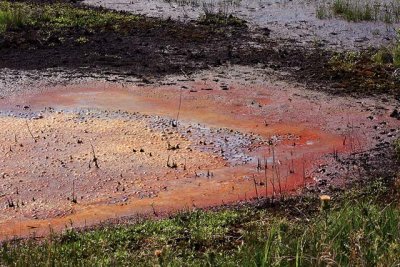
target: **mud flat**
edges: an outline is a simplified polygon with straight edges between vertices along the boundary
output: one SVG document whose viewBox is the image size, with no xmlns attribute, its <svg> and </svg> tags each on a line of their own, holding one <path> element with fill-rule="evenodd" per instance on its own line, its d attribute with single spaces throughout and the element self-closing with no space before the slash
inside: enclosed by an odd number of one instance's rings
<svg viewBox="0 0 400 267">
<path fill-rule="evenodd" d="M 4 94 L 0 102 L 1 143 L 0 176 L 0 238 L 5 239 L 13 236 L 46 235 L 51 229 L 59 231 L 68 226 L 80 227 L 111 219 L 140 214 L 158 216 L 182 209 L 214 206 L 257 197 L 289 195 L 312 185 L 323 192 L 346 184 L 349 173 L 359 170 L 357 164 L 344 164 L 342 160 L 364 151 L 368 151 L 389 143 L 398 136 L 400 121 L 391 115 L 397 103 L 381 102 L 374 98 L 358 99 L 332 96 L 305 90 L 301 87 L 271 80 L 263 69 L 233 66 L 213 69 L 190 76 L 169 76 L 154 84 L 144 84 L 133 81 L 109 82 L 103 79 L 73 79 L 62 85 L 56 85 L 59 77 L 43 78 L 46 82 L 29 79 L 17 85 L 5 81 L 1 87 L 20 88 Z"/>
<path fill-rule="evenodd" d="M 170 18 L 183 21 L 196 20 L 207 10 L 214 12 L 223 11 L 248 21 L 251 26 L 268 29 L 272 38 L 281 38 L 291 40 L 295 43 L 306 46 L 313 46 L 317 44 L 324 47 L 337 50 L 362 49 L 381 46 L 395 40 L 399 23 L 390 24 L 382 22 L 367 21 L 354 23 L 346 21 L 340 18 L 319 19 L 317 15 L 318 6 L 325 2 L 330 4 L 330 1 L 300 0 L 302 1 L 272 0 L 261 1 L 249 0 L 230 1 L 220 0 L 216 1 L 184 0 L 150 0 L 146 1 L 134 0 L 84 0 L 85 4 L 104 7 L 116 10 L 121 10 L 153 17 Z M 390 2 L 385 0 L 381 3 Z"/>
</svg>

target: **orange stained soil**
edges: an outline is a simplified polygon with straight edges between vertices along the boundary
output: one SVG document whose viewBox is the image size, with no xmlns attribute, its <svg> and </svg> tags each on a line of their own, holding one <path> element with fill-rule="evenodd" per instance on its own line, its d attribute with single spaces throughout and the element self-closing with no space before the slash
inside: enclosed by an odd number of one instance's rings
<svg viewBox="0 0 400 267">
<path fill-rule="evenodd" d="M 67 226 L 92 225 L 106 220 L 139 214 L 157 214 L 195 207 L 207 207 L 267 195 L 289 193 L 308 183 L 313 183 L 313 171 L 318 165 L 331 163 L 333 151 L 347 153 L 368 147 L 368 137 L 354 130 L 354 124 L 365 126 L 368 122 L 362 110 L 347 111 L 339 102 L 324 103 L 301 96 L 292 91 L 271 86 L 234 83 L 223 85 L 217 82 L 200 80 L 157 86 L 118 85 L 110 83 L 90 83 L 61 87 L 43 88 L 42 92 L 9 97 L 0 100 L 1 151 L 5 156 L 0 158 L 0 239 L 32 234 L 45 236 L 50 230 L 61 231 Z M 177 128 L 170 124 L 178 118 Z"/>
</svg>

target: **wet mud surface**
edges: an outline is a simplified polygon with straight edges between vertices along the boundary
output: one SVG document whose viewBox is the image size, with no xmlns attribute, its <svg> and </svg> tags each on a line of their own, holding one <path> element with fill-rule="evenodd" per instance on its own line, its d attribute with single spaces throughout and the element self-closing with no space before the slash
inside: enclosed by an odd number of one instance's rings
<svg viewBox="0 0 400 267">
<path fill-rule="evenodd" d="M 267 195 L 293 194 L 304 187 L 314 186 L 322 192 L 342 187 L 350 173 L 358 172 L 355 164 L 344 163 L 351 155 L 377 149 L 388 144 L 398 136 L 400 121 L 392 116 L 397 102 L 383 102 L 369 98 L 357 100 L 353 98 L 335 97 L 305 90 L 286 83 L 271 80 L 265 70 L 235 66 L 215 69 L 194 75 L 168 76 L 160 82 L 151 85 L 133 81 L 110 82 L 100 78 L 74 79 L 63 85 L 32 80 L 17 85 L 20 91 L 4 93 L 0 102 L 1 141 L 0 178 L 0 235 L 3 240 L 12 236 L 42 235 L 48 233 L 50 227 L 58 232 L 71 224 L 78 227 L 95 224 L 103 221 L 137 214 L 158 215 L 186 208 L 214 206 Z M 3 87 L 12 88 L 11 82 L 3 82 Z"/>
<path fill-rule="evenodd" d="M 314 42 L 305 44 L 289 38 L 285 32 L 286 26 L 279 26 L 279 35 L 274 35 L 269 28 L 257 23 L 253 25 L 249 22 L 239 25 L 205 24 L 198 20 L 175 20 L 158 18 L 140 17 L 136 22 L 121 22 L 116 30 L 110 26 L 92 29 L 73 27 L 57 30 L 45 28 L 32 28 L 8 31 L 0 37 L 0 57 L 1 79 L 9 74 L 6 69 L 22 71 L 56 72 L 63 76 L 65 72 L 75 77 L 78 73 L 83 77 L 110 77 L 116 75 L 128 79 L 139 80 L 145 84 L 150 84 L 171 74 L 191 74 L 197 71 L 215 67 L 232 65 L 253 66 L 270 70 L 272 75 L 279 76 L 281 80 L 301 83 L 308 88 L 335 94 L 361 96 L 382 94 L 400 99 L 398 71 L 392 65 L 378 66 L 371 60 L 372 53 L 368 53 L 358 59 L 350 69 L 345 60 L 338 60 L 337 64 L 331 64 L 335 49 L 332 45 L 322 46 Z M 271 8 L 283 8 L 292 3 L 281 4 L 274 3 Z M 115 9 L 120 3 L 108 2 L 107 7 Z M 346 31 L 347 40 L 353 35 L 353 31 Z M 133 11 L 124 6 L 117 10 Z M 71 4 L 75 6 L 93 9 L 93 7 Z M 301 24 L 298 20 L 292 20 L 295 25 Z M 327 20 L 326 25 L 336 25 Z M 339 44 L 345 49 L 344 41 Z M 100 9 L 103 13 L 112 11 Z M 297 10 L 294 14 L 303 13 Z M 349 25 L 360 25 L 354 22 Z M 85 42 L 77 42 L 83 38 Z M 380 44 L 384 43 L 381 39 Z"/>
<path fill-rule="evenodd" d="M 121 10 L 153 17 L 170 18 L 183 21 L 197 20 L 204 12 L 204 4 L 210 9 L 215 11 L 222 10 L 245 20 L 254 27 L 267 28 L 274 39 L 285 39 L 302 46 L 312 46 L 317 44 L 329 49 L 340 50 L 355 50 L 376 47 L 389 43 L 396 38 L 396 30 L 400 24 L 389 24 L 382 22 L 348 22 L 339 18 L 321 19 L 317 18 L 317 6 L 325 1 L 302 1 L 276 0 L 256 1 L 252 0 L 230 1 L 176 1 L 154 0 L 144 1 L 132 0 L 86 0 L 82 2 L 94 6 L 100 6 L 116 10 Z"/>
<path fill-rule="evenodd" d="M 371 66 L 371 61 L 360 59 L 352 70 L 344 71 L 330 64 L 333 53 L 328 49 L 349 48 L 362 49 L 367 42 L 383 44 L 392 34 L 391 29 L 370 39 L 371 31 L 383 30 L 380 23 L 349 24 L 345 22 L 315 20 L 312 7 L 300 2 L 246 3 L 231 8 L 234 14 L 247 20 L 247 25 L 235 26 L 205 25 L 193 20 L 199 16 L 199 7 L 193 7 L 182 13 L 184 6 L 158 1 L 138 2 L 88 1 L 84 2 L 110 8 L 153 16 L 157 18 L 142 17 L 134 26 L 128 25 L 117 31 L 107 28 L 95 33 L 72 27 L 61 32 L 46 32 L 36 29 L 9 32 L 0 39 L 0 203 L 0 241 L 14 236 L 47 235 L 50 230 L 61 231 L 67 227 L 92 226 L 104 221 L 134 216 L 161 216 L 184 209 L 213 207 L 261 197 L 278 197 L 305 191 L 323 193 L 344 190 L 349 183 L 375 173 L 377 169 L 391 170 L 393 166 L 383 168 L 394 139 L 398 138 L 400 125 L 399 80 L 393 76 L 395 68 Z M 283 10 L 288 12 L 278 20 L 274 14 Z M 322 45 L 314 45 L 315 36 L 321 39 Z M 88 42 L 76 43 L 79 37 L 85 37 Z M 326 34 L 336 37 L 327 40 Z M 158 18 L 167 16 L 177 20 Z"/>
<path fill-rule="evenodd" d="M 240 26 L 203 25 L 196 22 L 186 22 L 148 18 L 143 18 L 133 25 L 128 25 L 119 32 L 109 29 L 104 29 L 99 32 L 91 32 L 84 29 L 73 28 L 60 32 L 50 32 L 34 29 L 27 31 L 13 31 L 0 38 L 0 77 L 5 79 L 9 75 L 22 78 L 23 71 L 51 73 L 67 77 L 106 77 L 110 80 L 134 80 L 146 84 L 151 84 L 169 75 L 193 74 L 197 71 L 220 66 L 240 65 L 245 66 L 254 66 L 268 70 L 274 76 L 279 76 L 281 80 L 301 83 L 309 89 L 328 92 L 333 94 L 361 96 L 386 94 L 390 98 L 394 97 L 400 100 L 399 81 L 394 66 L 376 66 L 368 53 L 358 60 L 351 69 L 342 69 L 339 62 L 339 66 L 332 64 L 331 59 L 334 53 L 317 46 L 303 46 L 289 40 L 270 37 L 270 31 L 263 28 L 252 28 L 244 25 Z M 77 39 L 84 37 L 88 40 L 84 43 L 77 43 Z M 35 79 L 32 73 L 30 79 Z"/>
<path fill-rule="evenodd" d="M 71 28 L 61 32 L 50 33 L 38 30 L 10 32 L 0 39 L 1 60 L 0 67 L 4 68 L 30 70 L 53 68 L 58 68 L 78 70 L 88 73 L 104 70 L 113 72 L 124 73 L 130 76 L 156 76 L 161 77 L 167 74 L 180 73 L 182 69 L 189 71 L 206 68 L 210 66 L 218 65 L 227 60 L 228 52 L 227 48 L 237 41 L 244 40 L 245 30 L 225 28 L 224 32 L 213 30 L 212 28 L 193 24 L 186 24 L 179 22 L 143 18 L 137 23 L 126 25 L 122 32 L 116 32 L 110 29 L 92 33 L 84 29 Z M 83 37 L 89 40 L 84 43 L 77 43 L 77 39 Z"/>
</svg>

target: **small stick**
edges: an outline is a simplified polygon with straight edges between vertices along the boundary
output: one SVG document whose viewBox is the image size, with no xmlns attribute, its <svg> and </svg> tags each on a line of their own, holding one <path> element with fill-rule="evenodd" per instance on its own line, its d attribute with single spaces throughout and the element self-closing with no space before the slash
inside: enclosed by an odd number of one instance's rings
<svg viewBox="0 0 400 267">
<path fill-rule="evenodd" d="M 292 149 L 291 154 L 291 165 L 293 166 L 289 167 L 291 175 L 292 174 L 294 174 L 295 173 L 294 166 L 293 151 Z"/>
<path fill-rule="evenodd" d="M 259 199 L 257 187 L 255 176 L 253 174 L 253 178 L 255 189 L 257 199 Z"/>
<path fill-rule="evenodd" d="M 93 144 L 91 144 L 92 151 L 93 157 L 93 158 L 92 160 L 95 165 L 96 168 L 99 168 L 98 162 L 98 158 L 96 156 Z"/>
<path fill-rule="evenodd" d="M 268 195 L 268 180 L 267 175 L 268 163 L 267 159 L 264 159 L 265 163 L 264 169 L 265 181 L 265 196 L 267 199 Z"/>
<path fill-rule="evenodd" d="M 182 96 L 183 88 L 181 88 L 180 93 L 179 103 L 177 117 L 176 116 L 175 127 L 179 126 L 178 125 L 178 122 L 180 114 L 181 107 L 182 103 Z"/>
<path fill-rule="evenodd" d="M 25 120 L 28 131 L 30 134 L 35 143 L 37 142 L 37 138 L 35 137 L 31 131 L 27 120 L 26 122 Z"/>
<path fill-rule="evenodd" d="M 73 186 L 72 197 L 72 201 L 73 203 L 77 203 L 77 199 L 75 195 L 75 180 L 73 180 Z"/>
<path fill-rule="evenodd" d="M 305 165 L 305 161 L 303 156 L 302 168 L 303 166 L 303 187 L 305 187 L 306 174 Z"/>
<path fill-rule="evenodd" d="M 157 218 L 158 215 L 156 211 L 154 205 L 154 201 L 151 205 L 153 212 L 153 213 Z"/>
</svg>

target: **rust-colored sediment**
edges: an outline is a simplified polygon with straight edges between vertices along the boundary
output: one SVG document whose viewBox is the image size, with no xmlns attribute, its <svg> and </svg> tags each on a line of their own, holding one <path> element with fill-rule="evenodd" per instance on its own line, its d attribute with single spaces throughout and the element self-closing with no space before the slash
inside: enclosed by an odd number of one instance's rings
<svg viewBox="0 0 400 267">
<path fill-rule="evenodd" d="M 90 225 L 109 219 L 138 214 L 149 214 L 173 211 L 187 207 L 204 207 L 228 203 L 256 196 L 255 181 L 258 195 L 273 194 L 273 186 L 276 193 L 293 191 L 303 184 L 312 182 L 312 169 L 319 164 L 325 164 L 332 160 L 331 152 L 346 153 L 369 146 L 369 138 L 346 128 L 345 124 L 354 123 L 367 127 L 369 123 L 363 111 L 345 111 L 340 103 L 321 103 L 298 96 L 290 91 L 264 85 L 243 85 L 232 83 L 222 88 L 217 82 L 205 81 L 196 81 L 164 86 L 123 86 L 107 83 L 95 83 L 47 88 L 40 93 L 7 98 L 0 101 L 2 114 L 0 122 L 4 130 L 0 134 L 2 150 L 0 185 L 0 202 L 6 204 L 1 207 L 0 224 L 0 239 L 31 234 L 44 235 L 51 229 L 59 231 L 72 222 L 74 226 Z M 180 98 L 179 127 L 169 126 L 168 121 L 177 117 Z M 100 167 L 88 163 L 93 159 L 92 144 Z M 23 115 L 32 113 L 41 114 L 37 119 L 26 119 Z M 266 188 L 264 164 L 265 159 L 268 163 Z M 11 208 L 6 205 L 10 200 L 19 208 Z M 78 204 L 72 204 L 73 190 Z M 352 138 L 358 142 L 347 142 L 346 138 Z M 273 139 L 274 148 L 267 143 Z M 275 159 L 276 169 L 271 168 Z M 30 106 L 29 110 L 24 110 L 24 106 Z M 176 162 L 176 168 L 170 167 Z"/>
</svg>

